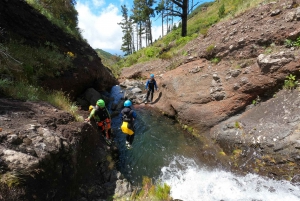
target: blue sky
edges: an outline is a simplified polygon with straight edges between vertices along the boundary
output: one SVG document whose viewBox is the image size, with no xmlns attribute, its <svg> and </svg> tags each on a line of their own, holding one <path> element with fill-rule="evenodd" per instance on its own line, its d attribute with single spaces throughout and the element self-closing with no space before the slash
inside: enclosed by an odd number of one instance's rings
<svg viewBox="0 0 300 201">
<path fill-rule="evenodd" d="M 121 5 L 126 5 L 129 10 L 132 8 L 133 0 L 77 0 L 75 7 L 78 12 L 78 26 L 81 30 L 83 36 L 94 49 L 98 48 L 106 51 L 112 54 L 123 55 L 122 51 L 120 50 L 122 43 L 122 37 L 123 35 L 121 27 L 117 23 L 122 22 Z M 157 22 L 153 22 L 152 31 L 153 39 L 155 40 L 161 36 L 161 29 L 160 20 L 157 20 Z M 211 0 L 199 0 L 203 2 L 213 1 Z M 193 2 L 197 2 L 196 0 Z"/>
</svg>

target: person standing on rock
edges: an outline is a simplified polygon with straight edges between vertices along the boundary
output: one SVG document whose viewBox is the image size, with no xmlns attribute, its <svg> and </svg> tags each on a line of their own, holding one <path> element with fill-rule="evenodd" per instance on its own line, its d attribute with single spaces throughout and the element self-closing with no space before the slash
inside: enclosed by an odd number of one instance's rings
<svg viewBox="0 0 300 201">
<path fill-rule="evenodd" d="M 121 128 L 122 132 L 126 134 L 126 146 L 129 150 L 130 149 L 134 139 L 134 121 L 137 116 L 135 111 L 131 108 L 132 104 L 133 103 L 129 100 L 126 100 L 124 103 L 124 107 L 121 112 L 122 116 L 122 123 Z"/>
<path fill-rule="evenodd" d="M 156 80 L 154 78 L 154 74 L 151 74 L 150 76 L 150 80 L 149 78 L 146 83 L 145 88 L 147 91 L 146 100 L 145 98 L 145 103 L 147 103 L 149 101 L 151 104 L 153 100 L 154 88 L 157 92 L 158 88 L 156 82 Z M 151 96 L 150 101 L 149 98 L 150 94 Z"/>
<path fill-rule="evenodd" d="M 108 144 L 111 144 L 111 118 L 107 109 L 105 106 L 105 104 L 104 100 L 100 99 L 99 99 L 96 104 L 96 106 L 89 107 L 89 111 L 90 109 L 91 111 L 89 116 L 85 121 L 89 122 L 91 118 L 94 118 L 95 122 L 96 121 L 98 129 L 102 134 Z"/>
</svg>

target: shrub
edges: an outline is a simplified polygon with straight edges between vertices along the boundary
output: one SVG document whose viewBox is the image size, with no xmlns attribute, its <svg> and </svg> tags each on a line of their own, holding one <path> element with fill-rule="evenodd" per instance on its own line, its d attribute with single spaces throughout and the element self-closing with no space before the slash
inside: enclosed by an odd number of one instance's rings
<svg viewBox="0 0 300 201">
<path fill-rule="evenodd" d="M 211 44 L 213 45 L 211 45 L 206 48 L 206 52 L 209 54 L 211 54 L 213 51 L 215 47 L 215 45 Z"/>
<path fill-rule="evenodd" d="M 189 36 L 185 37 L 182 37 L 176 40 L 176 45 L 179 46 L 184 45 L 190 41 L 191 39 L 191 37 L 187 37 Z"/>
<path fill-rule="evenodd" d="M 28 80 L 32 83 L 37 80 L 44 77 L 53 77 L 57 75 L 56 72 L 65 71 L 65 70 L 73 68 L 72 58 L 66 54 L 63 54 L 58 51 L 58 47 L 48 42 L 45 43 L 45 46 L 40 46 L 39 48 L 35 48 L 21 43 L 23 41 L 10 41 L 7 45 L 10 54 L 13 58 L 17 58 L 20 62 L 19 66 L 16 68 L 12 68 L 12 62 L 17 63 L 11 59 L 11 61 L 8 65 L 4 66 L 11 75 L 19 80 Z"/>
<path fill-rule="evenodd" d="M 152 183 L 152 179 L 148 177 L 143 177 L 142 188 L 138 195 L 136 196 L 136 200 L 146 200 L 147 197 L 147 200 L 160 200 L 169 201 L 173 199 L 170 196 L 170 186 L 169 186 L 165 183 L 163 184 L 159 183 L 158 182 L 156 186 Z"/>
<path fill-rule="evenodd" d="M 152 47 L 149 47 L 145 48 L 145 55 L 150 58 L 154 57 L 158 51 L 158 49 L 154 47 L 150 46 Z"/>
<path fill-rule="evenodd" d="M 13 82 L 7 79 L 0 79 L 0 90 L 2 88 L 3 89 L 8 88 L 12 83 Z"/>
<path fill-rule="evenodd" d="M 188 54 L 188 52 L 186 51 L 182 51 L 182 55 L 185 56 L 189 55 Z"/>
<path fill-rule="evenodd" d="M 216 57 L 212 59 L 211 58 L 211 62 L 215 64 L 219 63 L 220 61 L 220 59 Z"/>
<path fill-rule="evenodd" d="M 284 85 L 283 88 L 287 89 L 291 89 L 289 90 L 296 88 L 298 85 L 298 81 L 296 80 L 296 76 L 291 74 L 285 77 L 288 78 L 284 81 Z"/>
<path fill-rule="evenodd" d="M 284 43 L 286 47 L 300 47 L 300 37 L 298 37 L 295 41 L 288 39 L 286 39 Z"/>
<path fill-rule="evenodd" d="M 284 43 L 286 47 L 293 47 L 294 45 L 292 40 L 288 39 L 286 39 Z"/>
<path fill-rule="evenodd" d="M 225 6 L 223 3 L 222 5 L 219 9 L 218 14 L 219 18 L 223 18 L 225 15 Z"/>
<path fill-rule="evenodd" d="M 202 28 L 201 30 L 200 28 L 200 33 L 204 36 L 206 36 L 208 32 L 209 29 L 207 28 Z"/>
<path fill-rule="evenodd" d="M 165 52 L 158 57 L 165 60 L 167 60 L 172 58 L 172 56 L 169 52 Z"/>
<path fill-rule="evenodd" d="M 155 192 L 156 197 L 160 200 L 171 200 L 170 193 L 170 188 L 171 190 L 170 186 L 165 183 L 162 185 L 163 184 L 158 184 L 156 190 L 156 194 Z"/>
<path fill-rule="evenodd" d="M 294 43 L 294 46 L 299 47 L 300 47 L 300 37 L 298 37 Z"/>
</svg>

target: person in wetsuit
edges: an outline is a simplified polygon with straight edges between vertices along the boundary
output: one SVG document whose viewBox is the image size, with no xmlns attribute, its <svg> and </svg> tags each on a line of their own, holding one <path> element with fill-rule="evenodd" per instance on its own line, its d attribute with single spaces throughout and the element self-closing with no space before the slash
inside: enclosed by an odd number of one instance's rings
<svg viewBox="0 0 300 201">
<path fill-rule="evenodd" d="M 147 91 L 147 96 L 146 94 L 145 104 L 146 102 L 147 104 L 148 100 L 151 104 L 153 100 L 154 88 L 157 92 L 158 88 L 156 82 L 156 80 L 154 78 L 154 74 L 151 74 L 150 77 L 151 78 L 147 80 L 145 88 Z M 149 101 L 149 96 L 151 95 L 150 99 Z"/>
<path fill-rule="evenodd" d="M 111 141 L 111 118 L 107 109 L 105 106 L 105 104 L 104 100 L 100 99 L 99 99 L 94 107 L 90 107 L 91 111 L 89 117 L 84 120 L 89 122 L 91 118 L 95 118 L 94 119 L 96 122 L 98 129 L 106 139 L 106 141 L 109 145 Z"/>
<path fill-rule="evenodd" d="M 127 148 L 131 148 L 134 138 L 134 121 L 137 116 L 134 110 L 131 108 L 132 104 L 130 100 L 126 100 L 124 103 L 124 107 L 121 112 L 122 116 L 122 124 L 121 129 L 123 133 L 127 134 L 126 137 L 126 144 Z"/>
</svg>

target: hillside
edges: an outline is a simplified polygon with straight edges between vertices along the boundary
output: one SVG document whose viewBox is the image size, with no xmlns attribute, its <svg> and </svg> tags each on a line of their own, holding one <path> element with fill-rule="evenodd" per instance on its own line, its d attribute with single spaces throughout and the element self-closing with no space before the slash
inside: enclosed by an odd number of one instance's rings
<svg viewBox="0 0 300 201">
<path fill-rule="evenodd" d="M 120 72 L 120 68 L 118 66 L 117 68 L 117 63 L 121 58 L 121 56 L 115 55 L 113 55 L 103 50 L 99 49 L 95 49 L 95 50 L 100 58 L 101 58 L 101 60 L 104 65 L 105 66 L 109 68 L 116 77 L 118 76 Z"/>
<path fill-rule="evenodd" d="M 110 148 L 106 146 L 105 142 L 100 140 L 99 134 L 93 125 L 82 121 L 87 115 L 86 106 L 70 103 L 83 94 L 90 87 L 106 93 L 117 81 L 111 71 L 103 65 L 95 50 L 85 41 L 64 31 L 54 24 L 23 0 L 11 0 L 9 1 L 0 1 L 0 200 L 7 201 L 24 200 L 82 200 L 86 197 L 91 200 L 106 199 L 114 194 L 118 177 L 118 173 L 111 161 L 114 156 L 114 147 Z M 41 90 L 43 96 L 53 94 L 51 103 L 42 101 L 40 96 Z M 89 105 L 95 103 L 93 93 L 85 103 Z M 63 106 L 67 101 L 70 112 L 62 110 Z M 98 98 L 103 96 L 93 89 Z M 79 109 L 78 116 L 73 115 Z"/>
<path fill-rule="evenodd" d="M 201 34 L 196 38 L 177 51 L 186 53 L 171 59 L 158 59 L 133 65 L 129 68 L 124 68 L 120 77 L 120 81 L 127 79 L 147 79 L 151 73 L 155 74 L 159 87 L 159 91 L 155 92 L 154 101 L 151 107 L 158 108 L 162 113 L 175 118 L 194 135 L 199 136 L 217 144 L 224 150 L 223 154 L 235 159 L 239 159 L 241 163 L 236 165 L 244 164 L 245 169 L 265 175 L 273 175 L 283 178 L 282 172 L 292 168 L 291 178 L 299 173 L 299 162 L 297 158 L 299 154 L 298 144 L 299 136 L 297 130 L 300 122 L 296 119 L 299 98 L 295 98 L 299 90 L 290 91 L 297 86 L 297 81 L 299 74 L 299 48 L 298 43 L 300 35 L 299 1 L 287 1 L 280 0 L 268 3 L 262 3 L 257 7 L 246 11 L 233 18 L 226 19 L 212 26 L 205 35 Z M 247 159 L 252 158 L 254 164 L 256 159 L 262 162 L 262 169 L 251 170 L 253 164 Z M 131 98 L 138 104 L 142 104 L 143 100 L 135 97 L 144 97 L 135 95 Z M 234 155 L 235 150 L 241 150 L 244 155 Z M 251 153 L 261 153 L 257 159 Z M 276 165 L 269 166 L 270 160 Z M 293 167 L 291 167 L 288 161 L 292 161 Z M 291 99 L 284 98 L 291 96 Z"/>
<path fill-rule="evenodd" d="M 74 98 L 78 96 L 82 93 L 89 87 L 93 87 L 100 91 L 104 91 L 108 89 L 117 82 L 109 69 L 104 66 L 97 54 L 85 41 L 74 36 L 66 33 L 51 22 L 43 15 L 30 6 L 24 1 L 13 0 L 11 1 L 1 1 L 0 4 L 1 49 L 1 60 L 5 67 L 1 72 L 1 77 L 7 77 L 11 80 L 20 81 L 28 80 L 29 83 L 53 90 L 62 90 Z M 9 54 L 11 57 L 4 57 Z M 14 9 L 18 7 L 18 12 Z"/>
</svg>

